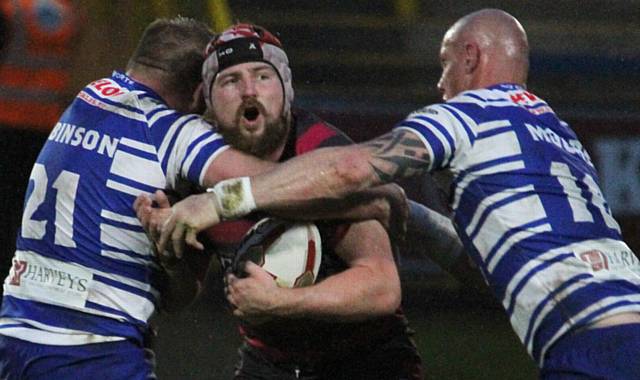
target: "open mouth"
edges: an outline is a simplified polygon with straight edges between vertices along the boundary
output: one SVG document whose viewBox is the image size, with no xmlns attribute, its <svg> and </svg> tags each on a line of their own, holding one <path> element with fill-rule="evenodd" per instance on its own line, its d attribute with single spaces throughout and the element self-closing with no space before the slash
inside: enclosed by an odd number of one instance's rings
<svg viewBox="0 0 640 380">
<path fill-rule="evenodd" d="M 243 115 L 245 119 L 249 121 L 253 121 L 256 120 L 260 113 L 257 107 L 249 107 L 244 110 L 244 111 Z"/>
</svg>

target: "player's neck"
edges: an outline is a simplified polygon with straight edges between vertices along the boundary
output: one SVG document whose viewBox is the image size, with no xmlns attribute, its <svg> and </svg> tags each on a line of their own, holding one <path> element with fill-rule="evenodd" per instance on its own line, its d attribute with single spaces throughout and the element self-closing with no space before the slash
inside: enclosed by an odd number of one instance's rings
<svg viewBox="0 0 640 380">
<path fill-rule="evenodd" d="M 278 162 L 282 156 L 286 145 L 287 139 L 288 138 L 284 138 L 280 145 L 273 151 L 265 156 L 264 159 L 265 160 L 273 162 Z"/>
<path fill-rule="evenodd" d="M 491 60 L 482 62 L 475 76 L 472 80 L 472 88 L 475 89 L 487 88 L 495 85 L 507 83 L 520 85 L 524 87 L 526 86 L 526 69 L 520 64 L 503 64 L 502 61 Z"/>
<path fill-rule="evenodd" d="M 292 124 L 289 118 L 287 124 L 287 133 L 283 137 L 279 145 L 270 153 L 265 154 L 262 158 L 267 161 L 275 162 L 279 162 L 281 159 L 287 146 L 287 144 L 291 138 L 291 133 L 296 133 L 292 131 Z"/>
<path fill-rule="evenodd" d="M 139 70 L 141 69 L 131 69 L 126 73 L 130 78 L 154 91 L 157 95 L 161 97 L 168 107 L 184 112 L 184 106 L 180 101 L 179 97 L 172 93 L 166 90 L 162 83 L 162 80 L 157 75 L 154 69 Z"/>
</svg>

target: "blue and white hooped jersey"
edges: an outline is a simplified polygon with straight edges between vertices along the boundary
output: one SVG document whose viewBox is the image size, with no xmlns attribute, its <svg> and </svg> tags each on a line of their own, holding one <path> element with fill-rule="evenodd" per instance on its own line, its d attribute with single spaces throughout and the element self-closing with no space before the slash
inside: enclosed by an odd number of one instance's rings
<svg viewBox="0 0 640 380">
<path fill-rule="evenodd" d="M 159 268 L 152 254 L 151 245 L 135 215 L 132 205 L 137 195 L 175 187 L 184 180 L 201 185 L 206 170 L 216 156 L 228 147 L 217 132 L 198 115 L 182 114 L 170 109 L 156 93 L 119 72 L 114 72 L 111 77 L 95 81 L 82 90 L 52 130 L 32 170 L 25 200 L 23 218 L 12 268 L 4 283 L 4 294 L 0 316 L 0 334 L 40 343 L 67 345 L 126 339 L 141 339 L 160 296 Z"/>
<path fill-rule="evenodd" d="M 614 314 L 631 311 L 640 312 L 640 265 L 630 248 L 623 242 L 618 224 L 614 219 L 598 185 L 597 175 L 590 157 L 568 125 L 558 118 L 546 102 L 517 85 L 503 84 L 480 90 L 467 91 L 443 104 L 432 105 L 411 114 L 396 127 L 411 130 L 420 137 L 432 158 L 430 171 L 446 170 L 452 173 L 451 202 L 458 231 L 468 251 L 474 258 L 495 294 L 502 303 L 516 332 L 534 359 L 541 363 L 547 349 L 561 336 L 571 330 Z"/>
</svg>

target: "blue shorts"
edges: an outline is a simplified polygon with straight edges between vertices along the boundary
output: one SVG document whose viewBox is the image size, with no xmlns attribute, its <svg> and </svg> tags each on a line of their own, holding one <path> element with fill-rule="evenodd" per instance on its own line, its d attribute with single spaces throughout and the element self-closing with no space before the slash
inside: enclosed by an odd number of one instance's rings
<svg viewBox="0 0 640 380">
<path fill-rule="evenodd" d="M 556 343 L 547 353 L 541 373 L 541 379 L 548 380 L 606 379 L 619 380 L 635 380 L 640 379 L 640 324 L 627 324 L 602 328 L 586 329 L 572 335 L 568 335 Z"/>
<path fill-rule="evenodd" d="M 0 335 L 0 379 L 7 380 L 27 379 L 31 380 L 46 379 L 66 380 L 87 379 L 130 379 L 141 380 L 156 379 L 154 372 L 154 357 L 152 352 L 130 341 L 122 341 L 74 346 L 59 346 L 38 344 Z"/>
</svg>

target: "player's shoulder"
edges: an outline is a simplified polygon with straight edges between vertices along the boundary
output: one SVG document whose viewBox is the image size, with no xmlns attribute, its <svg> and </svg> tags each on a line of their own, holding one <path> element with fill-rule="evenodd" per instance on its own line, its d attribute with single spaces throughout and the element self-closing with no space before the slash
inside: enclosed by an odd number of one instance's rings
<svg viewBox="0 0 640 380">
<path fill-rule="evenodd" d="M 477 122 L 486 118 L 488 110 L 494 110 L 506 107 L 512 107 L 515 105 L 508 90 L 501 88 L 484 88 L 482 89 L 467 90 L 444 102 L 431 104 L 423 107 L 409 114 L 407 118 L 428 118 L 434 120 L 439 120 L 464 121 L 464 123 Z"/>
<path fill-rule="evenodd" d="M 475 105 L 471 105 L 462 103 L 449 102 L 437 103 L 424 106 L 409 113 L 402 122 L 396 125 L 397 127 L 406 126 L 413 123 L 423 124 L 426 123 L 433 125 L 448 126 L 457 126 L 461 124 L 467 124 L 477 119 L 478 115 L 482 108 Z"/>
<path fill-rule="evenodd" d="M 544 100 L 528 90 L 524 86 L 517 84 L 503 83 L 484 88 L 469 90 L 462 92 L 445 103 L 450 106 L 471 109 L 475 107 L 492 110 L 517 107 L 526 109 L 537 115 L 549 112 L 553 112 Z"/>
<path fill-rule="evenodd" d="M 303 133 L 309 129 L 316 126 L 320 126 L 324 129 L 337 129 L 329 123 L 324 120 L 316 114 L 310 111 L 299 108 L 292 108 L 292 124 L 295 128 L 299 135 Z"/>
<path fill-rule="evenodd" d="M 525 91 L 522 87 L 511 85 L 498 85 L 486 88 L 475 89 L 464 91 L 449 99 L 442 106 L 449 109 L 454 109 L 462 112 L 474 114 L 490 109 L 518 106 L 514 101 L 514 96 L 520 92 Z"/>
<path fill-rule="evenodd" d="M 294 109 L 292 112 L 293 120 L 292 124 L 296 135 L 296 150 L 298 155 L 320 147 L 348 145 L 353 143 L 346 133 L 330 123 L 324 120 L 314 113 L 300 109 Z"/>
<path fill-rule="evenodd" d="M 106 77 L 95 80 L 85 86 L 78 96 L 82 100 L 91 105 L 104 110 L 114 111 L 121 110 L 142 114 L 146 110 L 159 107 L 163 105 L 162 99 L 149 89 L 142 87 L 136 82 L 129 78 L 126 74 L 114 71 L 110 77 Z"/>
</svg>

